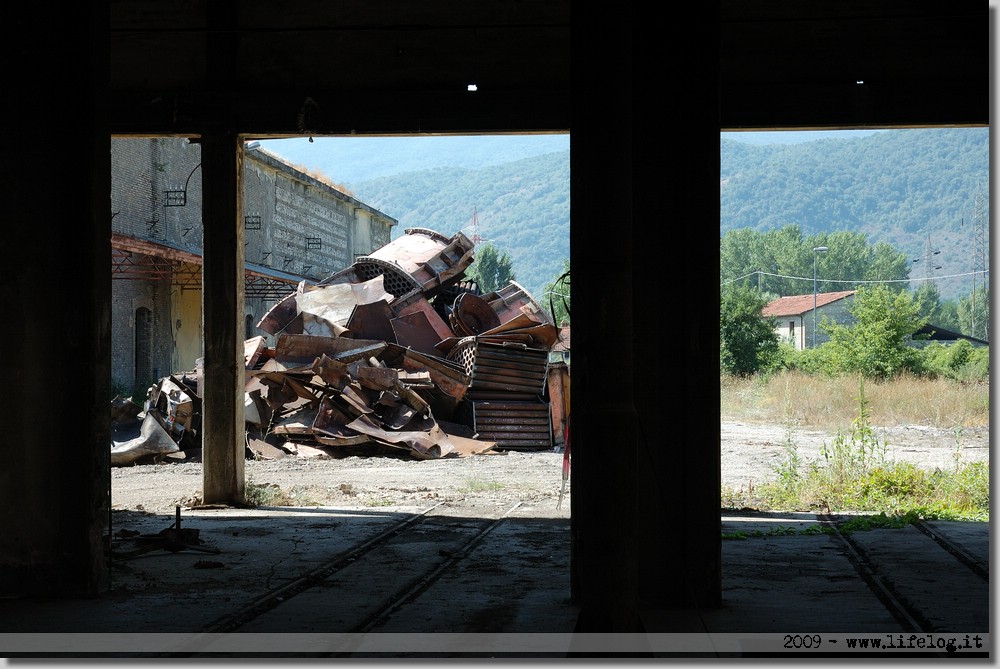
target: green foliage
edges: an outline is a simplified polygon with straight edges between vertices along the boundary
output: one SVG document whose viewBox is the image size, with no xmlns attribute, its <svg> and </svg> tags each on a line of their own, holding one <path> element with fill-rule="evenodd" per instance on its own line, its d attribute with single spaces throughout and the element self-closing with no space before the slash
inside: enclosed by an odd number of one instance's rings
<svg viewBox="0 0 1000 669">
<path fill-rule="evenodd" d="M 747 228 L 730 230 L 723 235 L 720 244 L 720 276 L 723 284 L 737 281 L 746 286 L 756 286 L 759 290 L 781 296 L 812 293 L 814 268 L 818 279 L 816 286 L 819 293 L 851 288 L 850 282 L 882 281 L 898 281 L 909 277 L 910 262 L 907 256 L 882 242 L 871 245 L 866 234 L 859 232 L 837 231 L 804 237 L 799 225 L 788 225 L 779 229 L 763 231 Z M 829 250 L 824 253 L 814 253 L 812 248 L 825 245 Z"/>
<path fill-rule="evenodd" d="M 755 289 L 734 285 L 723 290 L 720 302 L 720 352 L 722 368 L 729 373 L 739 376 L 748 376 L 768 368 L 776 362 L 779 349 L 779 338 L 774 329 L 774 319 L 763 318 L 760 313 L 768 301 Z"/>
<path fill-rule="evenodd" d="M 990 312 L 989 299 L 989 288 L 980 286 L 975 293 L 971 293 L 960 299 L 958 305 L 958 316 L 961 332 L 980 339 L 988 340 Z"/>
<path fill-rule="evenodd" d="M 940 293 L 934 281 L 923 281 L 914 294 L 914 301 L 919 315 L 925 319 L 928 323 L 939 323 L 941 312 L 941 302 Z"/>
<path fill-rule="evenodd" d="M 853 422 L 850 434 L 839 433 L 830 445 L 824 443 L 821 454 L 826 461 L 831 479 L 841 485 L 855 481 L 873 465 L 881 466 L 884 462 L 887 446 L 886 441 L 879 439 L 871 425 L 870 416 L 870 405 L 864 391 L 864 376 L 859 377 L 859 393 L 857 397 L 859 412 Z"/>
<path fill-rule="evenodd" d="M 873 242 L 884 242 L 911 259 L 923 256 L 930 233 L 945 275 L 937 284 L 947 299 L 970 292 L 971 253 L 974 237 L 974 206 L 978 190 L 990 180 L 990 128 L 927 128 L 891 130 L 860 138 L 822 140 L 790 145 L 750 145 L 725 137 L 720 143 L 720 235 L 743 228 L 762 232 L 800 225 L 804 237 L 839 231 L 866 231 Z M 774 271 L 771 265 L 748 266 L 747 271 Z M 800 280 L 798 289 L 783 294 L 806 293 Z M 764 277 L 764 290 L 773 290 L 768 277 Z M 828 278 L 849 279 L 856 277 L 822 274 Z M 808 274 L 796 273 L 811 279 L 811 266 Z"/>
<path fill-rule="evenodd" d="M 859 288 L 850 307 L 855 323 L 848 325 L 827 323 L 822 326 L 831 339 L 822 346 L 827 349 L 834 367 L 844 372 L 858 372 L 867 378 L 887 379 L 900 372 L 918 369 L 918 355 L 915 349 L 908 345 L 913 335 L 926 321 L 919 315 L 917 306 L 908 292 L 894 292 L 881 284 Z"/>
<path fill-rule="evenodd" d="M 990 497 L 989 463 L 985 462 L 964 463 L 957 450 L 954 469 L 927 471 L 911 463 L 894 462 L 886 458 L 888 442 L 879 438 L 871 424 L 869 403 L 865 394 L 863 377 L 859 377 L 858 412 L 849 433 L 840 432 L 831 444 L 822 448 L 823 464 L 812 463 L 803 468 L 792 435 L 787 438 L 785 459 L 775 468 L 776 480 L 755 487 L 751 499 L 742 499 L 732 489 L 723 489 L 722 498 L 728 506 L 754 507 L 760 510 L 822 510 L 829 513 L 862 512 L 873 515 L 858 516 L 839 525 L 840 531 L 846 532 L 884 527 L 899 527 L 925 519 L 971 520 L 988 521 Z"/>
<path fill-rule="evenodd" d="M 985 347 L 976 347 L 966 340 L 959 340 L 953 343 L 945 344 L 937 341 L 931 342 L 921 350 L 922 367 L 926 375 L 934 377 L 938 376 L 964 382 L 989 382 L 989 349 Z"/>
<path fill-rule="evenodd" d="M 544 306 L 549 307 L 549 313 L 556 325 L 560 326 L 565 323 L 570 323 L 571 290 L 570 275 L 570 259 L 565 259 L 562 273 L 552 281 L 545 286 L 544 294 L 539 297 Z"/>
<path fill-rule="evenodd" d="M 950 378 L 957 378 L 958 371 L 967 364 L 973 349 L 972 345 L 966 340 L 960 340 L 951 344 L 943 344 L 939 342 L 930 342 L 922 351 L 923 361 L 923 367 L 929 374 L 943 376 Z"/>
<path fill-rule="evenodd" d="M 506 286 L 515 279 L 511 257 L 507 250 L 500 251 L 493 243 L 487 242 L 486 244 L 478 248 L 475 254 L 475 260 L 466 273 L 468 277 L 478 283 L 482 293 L 490 293 Z"/>
</svg>

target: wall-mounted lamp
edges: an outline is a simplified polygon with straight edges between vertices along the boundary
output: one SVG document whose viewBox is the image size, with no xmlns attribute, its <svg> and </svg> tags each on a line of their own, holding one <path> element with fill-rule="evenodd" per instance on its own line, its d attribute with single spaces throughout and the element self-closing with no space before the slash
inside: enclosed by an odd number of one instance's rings
<svg viewBox="0 0 1000 669">
<path fill-rule="evenodd" d="M 177 187 L 173 187 L 169 188 L 164 191 L 164 206 L 169 207 L 186 206 L 186 197 L 189 183 L 192 176 L 197 169 L 201 167 L 201 162 L 192 169 L 184 184 L 183 188 Z"/>
</svg>

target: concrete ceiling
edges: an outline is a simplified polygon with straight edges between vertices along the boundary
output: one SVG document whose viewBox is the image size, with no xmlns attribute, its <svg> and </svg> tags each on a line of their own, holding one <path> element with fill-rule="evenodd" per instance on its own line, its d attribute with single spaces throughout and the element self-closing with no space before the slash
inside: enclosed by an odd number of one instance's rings
<svg viewBox="0 0 1000 669">
<path fill-rule="evenodd" d="M 193 132 L 212 122 L 264 135 L 567 131 L 572 124 L 573 86 L 591 82 L 617 96 L 631 93 L 631 80 L 622 73 L 572 72 L 572 52 L 632 49 L 613 36 L 573 29 L 584 10 L 567 0 L 483 2 L 440 0 L 432 2 L 299 0 L 289 3 L 212 0 L 111 0 L 110 54 L 112 127 L 115 132 Z M 640 23 L 633 77 L 655 81 L 635 96 L 653 103 L 646 109 L 670 109 L 682 114 L 689 101 L 673 84 L 693 68 L 719 78 L 719 128 L 838 127 L 988 123 L 989 61 L 986 12 L 979 3 L 964 1 L 727 0 L 719 4 L 718 43 L 691 42 L 689 62 L 659 60 L 657 42 L 706 33 L 690 23 L 704 20 L 706 11 L 673 7 L 666 21 Z M 587 52 L 585 59 L 591 69 L 601 59 Z"/>
<path fill-rule="evenodd" d="M 119 0 L 112 2 L 111 38 L 112 112 L 115 131 L 142 131 L 151 127 L 181 131 L 205 124 L 207 111 L 243 130 L 299 134 L 408 133 L 453 131 L 568 130 L 570 99 L 570 0 L 508 0 L 499 4 L 462 1 L 413 2 L 300 0 L 294 3 L 201 1 L 187 2 L 138 2 Z"/>
</svg>

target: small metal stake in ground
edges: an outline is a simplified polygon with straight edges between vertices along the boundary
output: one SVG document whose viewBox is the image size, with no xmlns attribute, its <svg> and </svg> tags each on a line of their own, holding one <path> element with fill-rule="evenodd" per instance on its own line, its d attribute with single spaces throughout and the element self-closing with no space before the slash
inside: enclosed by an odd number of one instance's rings
<svg viewBox="0 0 1000 669">
<path fill-rule="evenodd" d="M 570 426 L 568 418 L 565 430 L 565 444 L 563 453 L 562 478 L 561 488 L 557 504 L 557 509 L 560 509 L 563 498 L 565 494 L 566 486 L 569 475 L 570 465 Z"/>
</svg>

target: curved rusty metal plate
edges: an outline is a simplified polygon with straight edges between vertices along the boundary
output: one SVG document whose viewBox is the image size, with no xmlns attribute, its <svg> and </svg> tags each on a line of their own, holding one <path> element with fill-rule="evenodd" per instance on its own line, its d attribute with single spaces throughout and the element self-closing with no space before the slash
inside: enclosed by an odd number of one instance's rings
<svg viewBox="0 0 1000 669">
<path fill-rule="evenodd" d="M 500 326 L 499 317 L 490 304 L 480 297 L 470 292 L 466 292 L 459 295 L 455 300 L 450 318 L 453 328 L 457 334 L 468 336 L 474 336 Z"/>
</svg>

